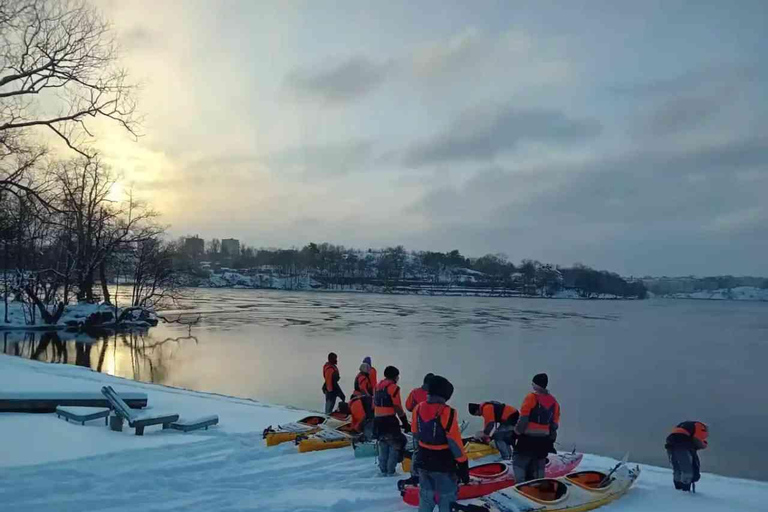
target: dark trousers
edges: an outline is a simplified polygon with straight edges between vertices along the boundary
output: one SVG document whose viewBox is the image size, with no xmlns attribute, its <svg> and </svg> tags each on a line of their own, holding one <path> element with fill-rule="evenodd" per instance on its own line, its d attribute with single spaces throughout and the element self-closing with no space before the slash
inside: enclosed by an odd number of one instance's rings
<svg viewBox="0 0 768 512">
<path fill-rule="evenodd" d="M 673 469 L 673 481 L 675 488 L 679 490 L 690 491 L 692 483 L 700 480 L 700 462 L 696 451 L 685 448 L 673 448 L 666 449 L 668 456 Z"/>
<path fill-rule="evenodd" d="M 515 452 L 513 459 L 513 471 L 516 483 L 520 483 L 545 477 L 545 472 L 547 457 L 541 458 L 537 455 L 524 453 Z"/>
</svg>

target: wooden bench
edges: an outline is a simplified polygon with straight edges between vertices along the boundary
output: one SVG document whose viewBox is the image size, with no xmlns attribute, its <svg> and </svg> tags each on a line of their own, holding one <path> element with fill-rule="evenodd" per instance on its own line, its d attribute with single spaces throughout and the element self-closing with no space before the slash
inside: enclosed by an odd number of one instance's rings
<svg viewBox="0 0 768 512">
<path fill-rule="evenodd" d="M 72 420 L 76 422 L 80 422 L 82 426 L 87 421 L 103 418 L 105 419 L 105 425 L 108 424 L 108 419 L 110 412 L 110 408 L 77 407 L 72 407 L 58 406 L 55 412 L 58 418 L 64 417 L 67 421 Z"/>
<path fill-rule="evenodd" d="M 127 405 L 114 390 L 111 386 L 103 386 L 102 393 L 110 404 L 110 408 L 115 411 L 115 414 L 128 422 L 129 427 L 134 428 L 136 436 L 143 436 L 145 426 L 158 425 L 163 425 L 164 428 L 179 419 L 179 414 L 155 415 L 135 415 Z"/>
<path fill-rule="evenodd" d="M 209 426 L 217 425 L 219 421 L 218 415 L 213 415 L 191 420 L 183 420 L 174 422 L 167 425 L 163 425 L 163 430 L 168 428 L 184 432 L 195 431 L 193 430 L 203 429 L 207 430 Z"/>
<path fill-rule="evenodd" d="M 106 408 L 111 406 L 108 401 L 100 392 L 0 392 L 0 412 L 43 413 L 55 413 L 58 406 L 91 407 Z M 148 402 L 147 395 L 143 393 L 124 392 L 119 395 L 129 408 L 138 409 L 146 407 Z"/>
</svg>

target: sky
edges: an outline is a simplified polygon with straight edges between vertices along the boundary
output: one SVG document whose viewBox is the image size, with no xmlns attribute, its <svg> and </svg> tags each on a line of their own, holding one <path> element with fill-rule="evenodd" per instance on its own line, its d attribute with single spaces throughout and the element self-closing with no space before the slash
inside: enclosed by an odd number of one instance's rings
<svg viewBox="0 0 768 512">
<path fill-rule="evenodd" d="M 564 265 L 578 262 L 628 275 L 768 275 L 768 38 L 768 4 L 763 1 L 656 1 L 308 2 L 102 0 L 96 3 L 113 23 L 122 51 L 121 62 L 140 87 L 141 137 L 135 142 L 114 127 L 104 127 L 98 142 L 105 159 L 123 176 L 122 184 L 148 200 L 161 214 L 172 236 L 231 237 L 256 247 L 289 247 L 324 241 L 363 248 L 402 244 L 411 249 L 447 251 L 457 249 L 469 257 L 502 252 L 515 262 L 526 257 Z"/>
</svg>

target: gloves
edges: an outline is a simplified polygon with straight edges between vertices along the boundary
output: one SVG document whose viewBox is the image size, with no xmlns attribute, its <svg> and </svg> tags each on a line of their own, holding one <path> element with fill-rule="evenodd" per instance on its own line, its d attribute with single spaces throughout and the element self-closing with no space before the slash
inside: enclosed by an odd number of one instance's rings
<svg viewBox="0 0 768 512">
<path fill-rule="evenodd" d="M 406 417 L 401 417 L 402 428 L 404 432 L 410 432 L 411 430 L 411 426 Z"/>
<path fill-rule="evenodd" d="M 457 463 L 456 473 L 459 480 L 461 482 L 464 484 L 468 484 L 470 480 L 469 471 L 469 465 L 467 461 Z"/>
</svg>

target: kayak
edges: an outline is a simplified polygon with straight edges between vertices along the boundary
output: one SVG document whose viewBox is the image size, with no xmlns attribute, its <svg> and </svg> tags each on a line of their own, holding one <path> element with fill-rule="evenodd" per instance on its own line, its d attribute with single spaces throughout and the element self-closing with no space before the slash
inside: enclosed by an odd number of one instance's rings
<svg viewBox="0 0 768 512">
<path fill-rule="evenodd" d="M 463 500 L 477 498 L 514 485 L 515 481 L 511 461 L 502 461 L 470 467 L 470 482 L 466 484 L 459 484 L 458 499 Z M 570 453 L 552 454 L 548 456 L 545 474 L 547 478 L 556 478 L 572 472 L 581 462 L 583 454 L 572 452 Z M 401 486 L 401 495 L 405 503 L 414 506 L 419 506 L 419 486 L 406 484 Z"/>
<path fill-rule="evenodd" d="M 323 428 L 307 436 L 303 435 L 296 437 L 295 442 L 298 446 L 298 451 L 301 453 L 340 448 L 350 446 L 353 440 L 359 435 L 352 427 L 350 423 L 346 423 L 333 429 Z"/>
<path fill-rule="evenodd" d="M 271 425 L 263 430 L 263 439 L 265 439 L 267 446 L 274 446 L 285 442 L 294 441 L 298 436 L 312 434 L 324 428 L 336 428 L 350 421 L 350 416 L 334 413 L 329 416 L 323 415 L 313 415 L 305 417 L 297 421 L 278 426 L 273 429 Z"/>
<path fill-rule="evenodd" d="M 498 455 L 499 452 L 494 445 L 481 442 L 470 437 L 469 440 L 465 439 L 465 451 L 469 460 L 473 460 L 493 455 Z"/>
<path fill-rule="evenodd" d="M 555 479 L 547 478 L 525 482 L 472 501 L 467 504 L 454 504 L 452 510 L 458 512 L 582 512 L 592 510 L 607 504 L 620 498 L 629 490 L 640 474 L 639 466 L 631 470 L 626 464 L 621 464 L 609 474 L 596 471 L 585 471 L 573 473 Z"/>
</svg>

